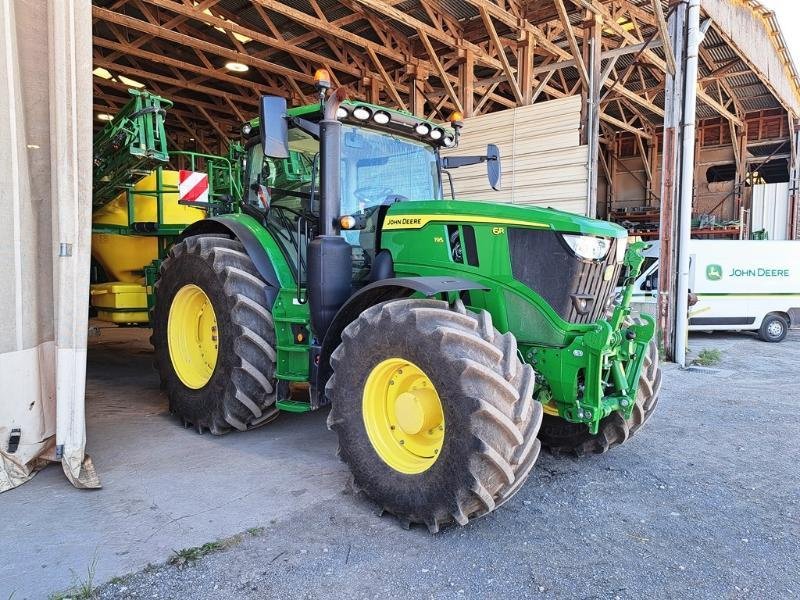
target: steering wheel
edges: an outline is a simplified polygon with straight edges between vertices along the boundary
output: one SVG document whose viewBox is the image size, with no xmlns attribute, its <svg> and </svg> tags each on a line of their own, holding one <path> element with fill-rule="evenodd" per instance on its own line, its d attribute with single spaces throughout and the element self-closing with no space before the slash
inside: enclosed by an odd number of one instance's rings
<svg viewBox="0 0 800 600">
<path fill-rule="evenodd" d="M 394 194 L 392 188 L 383 186 L 366 186 L 364 187 L 355 189 L 354 194 L 358 200 L 365 199 L 369 200 L 372 203 L 378 199 L 382 200 L 389 196 Z"/>
</svg>

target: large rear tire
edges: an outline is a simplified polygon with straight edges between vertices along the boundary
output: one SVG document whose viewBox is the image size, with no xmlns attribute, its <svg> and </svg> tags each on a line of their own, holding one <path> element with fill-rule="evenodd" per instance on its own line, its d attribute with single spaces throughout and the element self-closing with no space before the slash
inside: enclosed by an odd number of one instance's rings
<svg viewBox="0 0 800 600">
<path fill-rule="evenodd" d="M 200 235 L 189 237 L 173 246 L 162 265 L 156 287 L 156 304 L 153 311 L 153 333 L 151 341 L 155 349 L 156 366 L 169 399 L 170 411 L 188 425 L 219 435 L 234 429 L 243 431 L 277 417 L 275 405 L 275 339 L 273 319 L 266 302 L 265 285 L 240 242 L 219 235 Z"/>
<path fill-rule="evenodd" d="M 453 520 L 462 525 L 495 509 L 510 498 L 523 484 L 538 456 L 540 444 L 536 437 L 542 418 L 541 404 L 533 400 L 534 371 L 518 359 L 516 340 L 510 333 L 502 335 L 493 327 L 489 312 L 469 313 L 459 300 L 454 307 L 437 300 L 405 299 L 382 303 L 366 310 L 342 332 L 342 343 L 331 355 L 333 374 L 325 389 L 332 404 L 327 426 L 338 433 L 340 458 L 351 468 L 354 489 L 362 491 L 383 509 L 396 515 L 402 524 L 425 523 L 432 533 Z"/>
<path fill-rule="evenodd" d="M 611 413 L 601 421 L 598 433 L 592 435 L 585 424 L 571 423 L 557 416 L 545 414 L 539 436 L 544 448 L 554 454 L 569 454 L 579 456 L 590 454 L 601 454 L 626 442 L 650 419 L 656 408 L 661 385 L 661 373 L 657 343 L 653 338 L 648 345 L 639 381 L 635 404 L 630 417 L 626 419 L 618 412 Z"/>
</svg>

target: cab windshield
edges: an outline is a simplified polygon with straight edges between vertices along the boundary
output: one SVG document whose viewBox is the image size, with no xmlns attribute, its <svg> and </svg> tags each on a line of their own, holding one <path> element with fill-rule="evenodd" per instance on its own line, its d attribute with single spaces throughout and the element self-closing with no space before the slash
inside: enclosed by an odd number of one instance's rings
<svg viewBox="0 0 800 600">
<path fill-rule="evenodd" d="M 341 188 L 342 214 L 353 214 L 397 199 L 418 200 L 434 200 L 440 198 L 440 183 L 435 150 L 429 145 L 389 134 L 344 124 L 341 133 Z"/>
</svg>

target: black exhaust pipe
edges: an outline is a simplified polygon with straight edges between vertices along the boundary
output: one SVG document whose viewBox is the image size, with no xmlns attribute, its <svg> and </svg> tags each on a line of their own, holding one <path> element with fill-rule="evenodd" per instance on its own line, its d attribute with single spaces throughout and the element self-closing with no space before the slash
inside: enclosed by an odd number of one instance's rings
<svg viewBox="0 0 800 600">
<path fill-rule="evenodd" d="M 340 138 L 342 124 L 336 118 L 336 112 L 345 95 L 344 89 L 338 89 L 330 96 L 325 104 L 323 118 L 320 122 L 320 196 L 319 235 L 309 244 L 307 257 L 308 265 L 308 296 L 312 329 L 320 344 L 337 311 L 350 296 L 352 284 L 352 254 L 350 245 L 339 235 L 340 185 Z"/>
</svg>

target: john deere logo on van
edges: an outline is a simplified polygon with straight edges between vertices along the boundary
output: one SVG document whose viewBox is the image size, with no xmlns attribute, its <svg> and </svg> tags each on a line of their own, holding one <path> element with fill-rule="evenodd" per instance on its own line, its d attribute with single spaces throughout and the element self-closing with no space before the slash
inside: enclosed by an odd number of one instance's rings
<svg viewBox="0 0 800 600">
<path fill-rule="evenodd" d="M 706 278 L 711 281 L 717 281 L 722 279 L 723 274 L 722 267 L 716 264 L 709 264 L 706 268 Z"/>
</svg>

